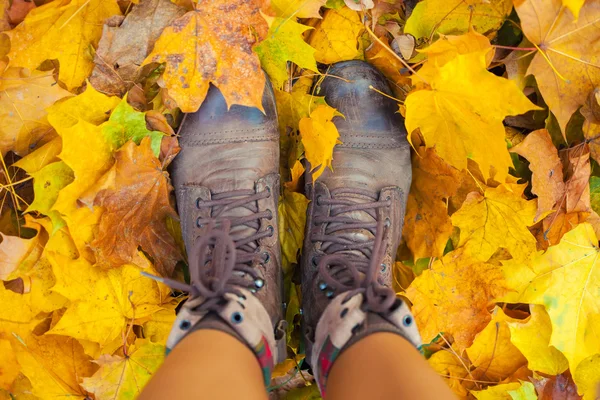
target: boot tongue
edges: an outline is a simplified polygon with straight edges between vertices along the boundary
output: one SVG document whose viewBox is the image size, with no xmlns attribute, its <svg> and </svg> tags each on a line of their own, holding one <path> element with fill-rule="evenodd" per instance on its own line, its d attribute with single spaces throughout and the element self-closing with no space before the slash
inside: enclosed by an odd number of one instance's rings
<svg viewBox="0 0 600 400">
<path fill-rule="evenodd" d="M 368 229 L 347 228 L 343 228 L 348 223 L 338 222 L 331 222 L 327 228 L 327 231 L 338 229 L 330 235 L 336 236 L 354 244 L 372 242 L 376 236 Z M 361 249 L 349 250 L 342 249 L 344 246 L 336 243 L 328 242 L 324 242 L 321 248 L 325 253 L 330 254 L 334 253 L 339 254 L 345 254 L 361 258 L 370 259 L 372 251 L 372 246 L 365 247 Z M 377 221 L 367 211 L 352 211 L 336 215 L 345 218 L 350 218 L 357 223 L 363 222 L 366 223 L 372 223 Z M 341 194 L 334 197 L 337 199 L 350 199 L 357 204 L 364 203 L 373 202 L 373 199 L 363 195 L 353 194 Z M 337 208 L 345 206 L 332 205 L 330 211 L 335 212 Z"/>
<path fill-rule="evenodd" d="M 238 218 L 250 216 L 255 214 L 253 211 L 243 206 L 237 207 L 220 212 L 220 207 L 213 207 L 213 218 L 218 214 L 220 219 L 225 218 L 233 222 Z M 238 241 L 246 238 L 256 233 L 258 229 L 245 225 L 239 225 L 235 226 L 232 226 L 229 233 L 233 240 L 237 242 Z M 252 253 L 258 246 L 256 242 L 250 242 L 243 246 L 242 249 Z M 245 206 L 250 207 L 257 207 L 256 201 L 250 203 L 246 203 Z M 258 224 L 257 220 L 248 221 L 248 225 Z M 236 197 L 232 197 L 229 199 L 241 199 L 248 196 L 237 196 Z M 247 190 L 251 188 L 246 187 L 242 188 Z"/>
</svg>

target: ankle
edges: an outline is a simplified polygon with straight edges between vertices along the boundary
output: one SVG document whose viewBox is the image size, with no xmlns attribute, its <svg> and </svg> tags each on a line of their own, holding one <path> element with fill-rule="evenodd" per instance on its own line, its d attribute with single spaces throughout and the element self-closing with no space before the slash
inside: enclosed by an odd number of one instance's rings
<svg viewBox="0 0 600 400">
<path fill-rule="evenodd" d="M 310 360 L 317 383 L 324 396 L 327 379 L 332 367 L 340 355 L 353 345 L 372 334 L 386 332 L 401 336 L 415 347 L 420 347 L 421 339 L 412 315 L 405 302 L 398 298 L 386 313 L 371 312 L 362 292 L 348 298 L 349 292 L 345 292 L 337 296 L 332 300 L 323 313 L 316 327 Z"/>
</svg>

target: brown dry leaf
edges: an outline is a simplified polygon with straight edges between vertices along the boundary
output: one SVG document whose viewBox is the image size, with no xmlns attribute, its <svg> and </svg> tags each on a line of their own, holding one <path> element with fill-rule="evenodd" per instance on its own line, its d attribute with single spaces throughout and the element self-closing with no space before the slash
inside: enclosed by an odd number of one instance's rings
<svg viewBox="0 0 600 400">
<path fill-rule="evenodd" d="M 567 124 L 572 115 L 585 101 L 588 94 L 600 81 L 600 46 L 596 45 L 600 38 L 600 0 L 587 0 L 581 9 L 578 19 L 564 6 L 562 0 L 517 0 L 514 5 L 522 24 L 522 29 L 527 38 L 540 49 L 529 66 L 528 73 L 535 76 L 541 94 L 558 121 L 564 136 Z"/>
<path fill-rule="evenodd" d="M 533 173 L 532 180 L 532 192 L 538 196 L 538 204 L 537 213 L 534 220 L 537 222 L 540 217 L 553 210 L 556 203 L 559 201 L 565 190 L 565 185 L 563 179 L 563 167 L 557 151 L 553 144 L 549 132 L 545 129 L 532 132 L 526 136 L 525 140 L 509 150 L 524 157 L 530 162 L 529 167 Z"/>
<path fill-rule="evenodd" d="M 130 141 L 115 153 L 115 164 L 92 192 L 100 189 L 95 198 L 94 205 L 104 207 L 104 212 L 100 218 L 97 235 L 91 245 L 95 252 L 98 260 L 102 263 L 115 266 L 132 262 L 137 258 L 138 245 L 151 256 L 159 273 L 167 276 L 171 274 L 176 263 L 182 257 L 173 238 L 168 232 L 165 221 L 168 216 L 178 218 L 169 200 L 171 187 L 158 159 L 153 156 L 149 138 L 144 138 L 139 147 Z"/>
<path fill-rule="evenodd" d="M 491 318 L 488 308 L 494 298 L 505 292 L 504 278 L 500 269 L 496 266 L 475 260 L 472 255 L 462 248 L 449 253 L 440 260 L 435 261 L 432 266 L 415 279 L 405 294 L 413 304 L 412 311 L 414 315 L 424 343 L 429 343 L 441 332 L 452 335 L 455 341 L 457 348 L 461 351 L 470 346 L 478 333 L 485 328 Z"/>
<path fill-rule="evenodd" d="M 538 400 L 579 400 L 582 398 L 577 393 L 577 388 L 571 376 L 568 372 L 563 373 L 563 374 L 551 377 L 546 377 L 534 374 L 532 381 L 538 394 Z"/>
<path fill-rule="evenodd" d="M 8 11 L 8 18 L 10 22 L 13 26 L 17 25 L 23 21 L 27 15 L 32 9 L 36 8 L 36 3 L 32 0 L 12 0 L 10 8 Z"/>
<path fill-rule="evenodd" d="M 591 212 L 589 180 L 591 172 L 589 147 L 585 143 L 560 152 L 561 159 L 566 169 L 565 176 L 565 191 L 553 209 L 557 211 L 549 215 L 542 221 L 543 232 L 538 238 L 538 243 L 544 248 L 553 245 L 558 244 L 563 235 L 587 219 Z"/>
<path fill-rule="evenodd" d="M 138 4 L 134 5 L 130 13 L 116 25 L 104 25 L 103 33 L 94 57 L 95 67 L 90 78 L 90 83 L 98 90 L 107 94 L 123 96 L 140 75 L 142 63 L 150 52 L 164 28 L 174 19 L 180 17 L 185 13 L 185 9 L 179 7 L 168 0 L 144 0 Z"/>
<path fill-rule="evenodd" d="M 427 257 L 442 257 L 444 249 L 452 231 L 452 225 L 447 208 L 447 199 L 455 194 L 461 182 L 462 178 L 458 170 L 448 164 L 438 156 L 434 149 L 427 149 L 423 146 L 412 156 L 412 163 L 413 179 L 407 202 L 407 206 L 403 236 L 415 259 Z"/>
<path fill-rule="evenodd" d="M 155 62 L 166 63 L 166 69 L 162 77 L 161 86 L 166 87 L 169 95 L 174 99 L 183 112 L 194 112 L 201 106 L 211 83 L 220 89 L 229 107 L 234 104 L 256 107 L 262 110 L 262 96 L 266 79 L 260 67 L 258 56 L 252 52 L 252 47 L 267 35 L 268 27 L 260 13 L 263 0 L 215 0 L 207 2 L 171 22 L 158 39 L 151 54 L 145 59 L 144 64 Z"/>
</svg>

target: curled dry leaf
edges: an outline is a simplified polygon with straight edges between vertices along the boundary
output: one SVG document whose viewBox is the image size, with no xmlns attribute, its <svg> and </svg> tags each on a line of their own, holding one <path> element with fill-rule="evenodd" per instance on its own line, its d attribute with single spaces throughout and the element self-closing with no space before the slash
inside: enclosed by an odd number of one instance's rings
<svg viewBox="0 0 600 400">
<path fill-rule="evenodd" d="M 131 11 L 118 25 L 104 25 L 102 37 L 94 57 L 95 67 L 89 80 L 95 88 L 106 94 L 122 96 L 140 76 L 141 66 L 153 47 L 164 28 L 174 19 L 180 17 L 185 13 L 185 9 L 179 7 L 168 0 L 144 0 L 133 6 Z"/>
<path fill-rule="evenodd" d="M 169 233 L 166 226 L 166 217 L 178 218 L 170 202 L 171 187 L 159 161 L 152 153 L 150 146 L 150 139 L 144 138 L 139 147 L 133 142 L 129 142 L 115 154 L 115 164 L 98 185 L 99 190 L 94 200 L 94 205 L 103 207 L 104 211 L 100 218 L 97 236 L 91 244 L 99 260 L 103 260 L 106 266 L 117 266 L 135 261 L 138 245 L 152 257 L 155 266 L 161 275 L 170 276 L 177 261 L 181 259 L 181 255 L 173 237 Z"/>
</svg>

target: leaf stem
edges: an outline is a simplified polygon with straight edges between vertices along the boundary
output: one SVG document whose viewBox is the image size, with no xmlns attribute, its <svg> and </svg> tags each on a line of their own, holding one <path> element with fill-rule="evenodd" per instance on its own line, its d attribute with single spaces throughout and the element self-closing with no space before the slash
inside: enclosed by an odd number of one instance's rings
<svg viewBox="0 0 600 400">
<path fill-rule="evenodd" d="M 429 86 L 429 82 L 422 77 L 403 59 L 399 56 L 386 44 L 377 37 L 371 29 L 367 26 L 365 26 L 365 27 L 368 32 L 373 38 L 376 41 L 387 51 L 395 58 L 398 60 L 411 72 Z"/>
</svg>

